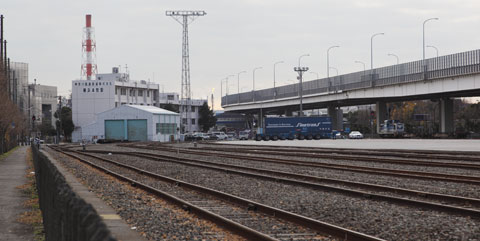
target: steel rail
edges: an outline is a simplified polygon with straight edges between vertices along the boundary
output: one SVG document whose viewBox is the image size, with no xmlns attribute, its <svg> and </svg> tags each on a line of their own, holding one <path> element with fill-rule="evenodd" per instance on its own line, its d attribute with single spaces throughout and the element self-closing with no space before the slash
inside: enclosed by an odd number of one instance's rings
<svg viewBox="0 0 480 241">
<path fill-rule="evenodd" d="M 442 162 L 420 161 L 416 160 L 396 159 L 386 159 L 382 157 L 373 157 L 363 156 L 355 155 L 357 156 L 339 154 L 335 155 L 328 154 L 308 153 L 295 151 L 293 150 L 287 151 L 283 149 L 279 150 L 256 150 L 248 149 L 246 150 L 240 149 L 244 153 L 262 154 L 271 155 L 278 155 L 299 157 L 314 158 L 321 158 L 339 160 L 361 161 L 370 162 L 388 163 L 395 164 L 409 165 L 422 166 L 427 166 L 442 167 L 464 169 L 476 169 L 480 170 L 480 165 L 478 164 L 461 163 L 449 162 Z M 200 150 L 206 150 L 228 152 L 239 152 L 239 149 L 232 148 L 210 148 L 206 147 L 196 148 L 191 148 L 191 147 L 187 149 Z M 374 155 L 382 155 L 377 153 Z"/>
<path fill-rule="evenodd" d="M 290 151 L 324 153 L 330 153 L 349 154 L 356 155 L 360 154 L 371 155 L 376 155 L 380 154 L 383 156 L 402 157 L 409 158 L 421 158 L 445 160 L 476 161 L 480 161 L 480 152 L 472 151 L 462 151 L 422 150 L 404 149 L 406 150 L 396 149 L 366 149 L 344 148 L 307 147 L 293 147 L 269 145 L 245 145 L 209 142 L 201 142 L 202 145 L 227 146 L 233 147 L 238 146 L 242 148 L 264 150 L 268 150 L 268 148 L 273 148 L 269 150 L 281 150 Z"/>
<path fill-rule="evenodd" d="M 160 197 L 169 202 L 181 208 L 186 209 L 193 213 L 225 228 L 230 231 L 247 239 L 251 240 L 255 240 L 276 241 L 276 239 L 245 226 L 202 208 L 182 199 L 150 186 L 134 180 L 115 172 L 109 170 L 103 167 L 97 165 L 89 161 L 59 149 L 51 148 L 54 150 L 76 159 L 92 167 L 108 174 L 118 179 L 129 183 L 134 186 Z M 147 173 L 146 171 L 142 171 L 142 173 Z"/>
<path fill-rule="evenodd" d="M 374 199 L 380 201 L 384 201 L 411 206 L 415 206 L 423 208 L 428 208 L 434 210 L 438 210 L 448 212 L 455 214 L 460 214 L 477 218 L 480 218 L 480 210 L 471 209 L 423 201 L 409 199 L 365 192 L 349 189 L 325 185 L 309 182 L 290 179 L 247 172 L 226 168 L 224 167 L 232 167 L 228 164 L 215 163 L 207 161 L 196 160 L 188 158 L 184 158 L 160 155 L 159 154 L 135 152 L 109 152 L 111 153 L 129 155 L 151 159 L 159 161 L 164 161 L 182 164 L 197 167 L 210 169 L 224 172 L 231 173 L 258 178 L 271 181 L 280 182 L 288 184 L 341 193 L 359 197 Z M 89 152 L 106 153 L 106 151 L 91 151 Z M 210 165 L 220 166 L 216 167 Z M 271 173 L 275 171 L 270 171 Z"/>
<path fill-rule="evenodd" d="M 177 148 L 152 148 L 140 146 L 136 148 L 173 152 L 214 156 L 263 162 L 276 163 L 281 164 L 301 166 L 323 168 L 327 169 L 347 171 L 365 173 L 379 175 L 385 175 L 406 178 L 424 179 L 440 181 L 444 181 L 480 185 L 480 177 L 448 174 L 427 172 L 410 171 L 368 167 L 363 167 L 340 164 L 332 164 L 330 163 L 326 164 L 317 162 L 293 160 L 285 160 L 285 159 L 269 157 L 269 158 L 264 157 L 240 155 L 195 151 Z"/>
<path fill-rule="evenodd" d="M 245 207 L 250 208 L 254 207 L 256 211 L 282 219 L 314 230 L 341 238 L 345 240 L 383 240 L 378 238 L 351 230 L 347 229 L 327 223 L 273 207 L 249 200 L 212 189 L 189 183 L 172 178 L 153 173 L 146 170 L 123 164 L 104 158 L 82 152 L 68 150 L 68 151 L 77 153 L 99 159 L 137 172 L 157 179 L 184 187 L 220 198 L 223 200 Z M 65 154 L 80 159 L 79 157 L 62 151 Z M 109 152 L 113 154 L 117 152 Z M 254 230 L 252 231 L 259 232 Z"/>
</svg>

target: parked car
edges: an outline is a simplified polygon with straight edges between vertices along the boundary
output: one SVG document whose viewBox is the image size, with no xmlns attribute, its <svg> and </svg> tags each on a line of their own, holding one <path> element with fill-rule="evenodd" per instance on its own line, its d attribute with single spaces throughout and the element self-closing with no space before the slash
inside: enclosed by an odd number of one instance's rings
<svg viewBox="0 0 480 241">
<path fill-rule="evenodd" d="M 240 131 L 238 136 L 239 140 L 247 140 L 249 139 L 249 135 L 250 133 L 246 131 Z"/>
<path fill-rule="evenodd" d="M 228 136 L 223 132 L 212 132 L 212 133 L 216 138 L 218 140 L 227 140 L 228 138 Z"/>
<path fill-rule="evenodd" d="M 348 137 L 351 139 L 363 139 L 364 135 L 363 137 L 363 134 L 358 131 L 353 131 L 351 132 L 350 132 Z"/>
<path fill-rule="evenodd" d="M 210 138 L 210 136 L 205 133 L 201 133 L 197 132 L 199 133 L 194 133 L 193 135 L 196 140 L 209 140 Z"/>
</svg>

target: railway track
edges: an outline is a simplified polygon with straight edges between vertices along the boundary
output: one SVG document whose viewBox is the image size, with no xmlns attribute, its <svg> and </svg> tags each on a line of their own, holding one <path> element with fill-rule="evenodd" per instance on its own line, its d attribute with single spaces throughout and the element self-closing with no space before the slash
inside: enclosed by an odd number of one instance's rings
<svg viewBox="0 0 480 241">
<path fill-rule="evenodd" d="M 474 176 L 470 176 L 427 172 L 411 171 L 392 169 L 368 167 L 364 167 L 340 164 L 322 163 L 310 161 L 290 160 L 284 159 L 282 158 L 270 157 L 250 156 L 239 154 L 224 153 L 203 151 L 199 149 L 192 150 L 183 148 L 165 147 L 150 147 L 138 145 L 130 145 L 128 146 L 142 149 L 162 151 L 209 156 L 248 160 L 262 162 L 292 165 L 298 166 L 313 167 L 362 173 L 366 173 L 374 175 L 384 175 L 407 178 L 453 182 L 480 185 L 480 177 Z M 242 153 L 245 153 L 242 149 Z"/>
<path fill-rule="evenodd" d="M 381 239 L 346 229 L 306 217 L 285 211 L 249 200 L 218 191 L 157 174 L 128 165 L 111 160 L 86 153 L 69 150 L 63 150 L 56 148 L 51 149 L 81 161 L 89 165 L 121 180 L 126 181 L 137 187 L 145 190 L 161 197 L 172 203 L 180 206 L 185 209 L 220 225 L 235 233 L 252 240 L 287 240 L 298 239 L 306 240 L 325 239 L 316 232 L 317 232 L 337 237 L 343 240 L 381 240 Z M 87 160 L 80 155 L 82 155 L 106 163 L 111 164 L 124 169 L 155 180 L 167 183 L 176 187 L 176 196 L 131 178 L 126 175 L 115 172 L 110 169 Z M 262 223 L 273 223 L 278 222 L 272 227 L 285 227 L 284 221 L 292 223 L 298 226 L 302 230 L 307 229 L 316 231 L 312 233 L 292 233 L 291 229 L 270 231 L 269 235 L 259 231 L 240 223 L 250 222 L 247 220 L 254 220 L 253 226 L 259 228 Z M 179 189 L 189 190 L 181 193 Z M 279 218 L 283 221 L 278 223 Z"/>
<path fill-rule="evenodd" d="M 313 158 L 314 159 L 321 158 L 339 160 L 359 161 L 368 162 L 387 163 L 392 164 L 411 165 L 420 166 L 443 167 L 447 168 L 468 169 L 480 170 L 480 164 L 472 164 L 452 162 L 443 162 L 421 161 L 416 160 L 396 159 L 377 157 L 357 156 L 338 154 L 333 155 L 331 154 L 316 154 L 300 152 L 293 151 L 271 150 L 266 151 L 260 150 L 241 150 L 242 153 L 273 155 Z M 204 147 L 200 148 L 190 148 L 188 149 L 199 150 L 221 151 L 224 152 L 239 152 L 239 149 L 229 148 L 209 148 Z"/>
<path fill-rule="evenodd" d="M 415 150 L 407 149 L 403 150 L 395 149 L 365 149 L 343 148 L 326 148 L 304 147 L 286 147 L 270 145 L 240 145 L 223 143 L 207 142 L 201 142 L 202 145 L 207 145 L 227 147 L 247 148 L 253 150 L 287 151 L 291 151 L 307 153 L 325 153 L 330 154 L 334 153 L 338 154 L 361 155 L 365 155 L 367 156 L 376 155 L 409 158 L 424 159 L 453 160 L 465 161 L 480 162 L 480 152 L 468 151 L 445 151 L 437 150 L 433 151 L 429 150 Z"/>
<path fill-rule="evenodd" d="M 128 155 L 151 159 L 157 161 L 171 162 L 186 165 L 242 175 L 278 182 L 321 190 L 335 192 L 363 198 L 367 198 L 380 201 L 384 201 L 399 204 L 449 212 L 458 215 L 464 215 L 477 218 L 480 218 L 480 210 L 419 200 L 418 197 L 428 199 L 453 203 L 457 205 L 472 205 L 480 208 L 480 199 L 476 199 L 456 196 L 424 192 L 378 185 L 340 180 L 336 179 L 322 178 L 286 172 L 273 171 L 265 169 L 245 167 L 243 166 L 196 160 L 195 159 L 169 156 L 149 153 L 129 152 L 91 151 L 95 153 L 108 153 Z M 408 196 L 408 198 L 355 190 L 338 186 L 338 184 L 353 187 L 400 194 Z M 321 183 L 329 183 L 337 184 L 337 186 L 326 185 Z"/>
</svg>

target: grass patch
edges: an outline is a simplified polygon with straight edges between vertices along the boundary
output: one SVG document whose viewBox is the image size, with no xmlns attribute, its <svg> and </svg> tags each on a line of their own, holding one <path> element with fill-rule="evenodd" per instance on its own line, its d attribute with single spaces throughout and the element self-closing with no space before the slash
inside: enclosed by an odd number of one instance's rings
<svg viewBox="0 0 480 241">
<path fill-rule="evenodd" d="M 17 221 L 21 223 L 27 224 L 32 226 L 34 231 L 34 241 L 45 241 L 45 235 L 43 225 L 43 220 L 41 212 L 39 205 L 39 200 L 36 186 L 34 170 L 33 163 L 32 152 L 30 148 L 27 151 L 26 160 L 28 164 L 28 168 L 26 172 L 27 183 L 21 186 L 17 187 L 30 197 L 30 198 L 22 204 L 30 210 L 21 214 Z"/>
<path fill-rule="evenodd" d="M 0 161 L 2 160 L 8 156 L 14 151 L 18 148 L 20 147 L 18 146 L 15 147 L 11 149 L 11 150 L 0 155 Z"/>
</svg>

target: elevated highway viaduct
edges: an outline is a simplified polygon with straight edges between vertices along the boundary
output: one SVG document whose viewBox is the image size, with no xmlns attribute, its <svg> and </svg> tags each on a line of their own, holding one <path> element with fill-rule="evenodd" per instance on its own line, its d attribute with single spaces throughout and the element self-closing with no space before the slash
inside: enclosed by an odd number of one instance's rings
<svg viewBox="0 0 480 241">
<path fill-rule="evenodd" d="M 440 132 L 445 133 L 450 133 L 454 131 L 453 112 L 453 98 L 460 97 L 471 97 L 480 96 L 480 50 L 465 52 L 412 62 L 353 73 L 329 78 L 319 79 L 303 82 L 300 91 L 300 84 L 293 84 L 279 87 L 222 96 L 222 106 L 225 111 L 257 115 L 260 119 L 267 114 L 280 114 L 288 116 L 293 112 L 300 110 L 300 102 L 304 110 L 328 108 L 328 115 L 332 117 L 333 127 L 337 129 L 342 129 L 342 115 L 340 107 L 375 104 L 377 131 L 381 122 L 388 118 L 387 103 L 394 102 L 431 99 L 439 101 L 440 119 Z"/>
</svg>

